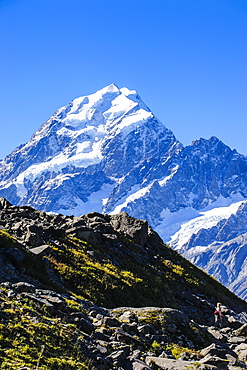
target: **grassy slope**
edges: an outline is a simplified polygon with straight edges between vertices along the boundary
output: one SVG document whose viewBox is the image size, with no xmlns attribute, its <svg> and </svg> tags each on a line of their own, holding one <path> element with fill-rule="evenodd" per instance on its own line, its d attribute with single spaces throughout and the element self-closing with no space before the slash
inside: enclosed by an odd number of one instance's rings
<svg viewBox="0 0 247 370">
<path fill-rule="evenodd" d="M 243 304 L 243 302 L 213 278 L 192 264 L 166 245 L 155 245 L 141 248 L 132 241 L 117 234 L 117 238 L 112 244 L 107 241 L 101 244 L 92 246 L 87 242 L 74 238 L 69 237 L 62 241 L 62 246 L 58 248 L 50 242 L 57 257 L 48 257 L 51 264 L 59 275 L 63 277 L 66 289 L 87 299 L 92 301 L 96 304 L 110 308 L 122 306 L 134 306 L 138 307 L 145 306 L 167 307 L 180 308 L 181 292 L 200 293 L 208 296 L 212 296 L 228 306 L 232 304 Z M 28 275 L 40 281 L 48 288 L 61 291 L 61 287 L 57 287 L 50 279 L 46 271 L 44 262 L 24 249 L 18 242 L 4 231 L 0 231 L 0 246 L 8 249 L 12 247 L 19 248 L 26 256 L 23 262 L 15 266 L 19 270 L 25 268 Z M 91 257 L 91 252 L 95 252 L 96 258 Z"/>
<path fill-rule="evenodd" d="M 68 288 L 74 292 L 81 295 L 97 304 L 110 308 L 122 306 L 134 306 L 138 307 L 145 306 L 168 307 L 179 308 L 181 301 L 181 292 L 201 293 L 215 298 L 228 306 L 233 302 L 243 304 L 243 302 L 213 278 L 192 264 L 166 245 L 157 245 L 144 248 L 134 244 L 131 240 L 124 239 L 118 234 L 117 248 L 103 245 L 92 246 L 86 242 L 73 238 L 68 238 L 63 245 L 63 249 L 54 248 L 58 257 L 50 259 L 55 268 L 63 277 Z M 97 252 L 97 260 L 90 257 L 88 250 L 93 250 Z"/>
</svg>

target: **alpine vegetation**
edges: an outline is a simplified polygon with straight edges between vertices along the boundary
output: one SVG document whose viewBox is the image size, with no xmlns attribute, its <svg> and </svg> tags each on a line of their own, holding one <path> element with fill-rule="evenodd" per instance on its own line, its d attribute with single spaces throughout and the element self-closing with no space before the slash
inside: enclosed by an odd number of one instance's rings
<svg viewBox="0 0 247 370">
<path fill-rule="evenodd" d="M 234 370 L 247 369 L 247 303 L 239 298 L 213 278 L 195 266 L 162 242 L 158 234 L 143 220 L 135 219 L 124 212 L 112 215 L 105 215 L 94 212 L 80 217 L 48 214 L 28 206 L 14 206 L 4 199 L 0 198 L 0 365 L 2 370 L 97 370 L 146 370 L 167 369 L 196 370 L 211 369 Z M 218 317 L 215 312 L 217 306 Z"/>
</svg>

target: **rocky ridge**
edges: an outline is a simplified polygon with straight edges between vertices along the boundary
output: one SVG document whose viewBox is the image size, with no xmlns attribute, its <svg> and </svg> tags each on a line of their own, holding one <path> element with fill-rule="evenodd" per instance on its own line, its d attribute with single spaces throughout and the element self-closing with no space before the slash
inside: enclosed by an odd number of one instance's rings
<svg viewBox="0 0 247 370">
<path fill-rule="evenodd" d="M 1 342 L 0 357 L 3 369 L 50 369 L 120 369 L 130 370 L 165 369 L 247 369 L 247 324 L 246 303 L 235 296 L 223 286 L 164 244 L 161 239 L 145 221 L 132 218 L 125 212 L 110 216 L 92 213 L 80 217 L 53 215 L 27 207 L 16 207 L 1 197 L 0 202 L 0 298 L 1 312 L 0 316 Z M 222 328 L 215 328 L 213 324 L 214 307 L 219 299 L 224 306 L 224 319 Z"/>
</svg>

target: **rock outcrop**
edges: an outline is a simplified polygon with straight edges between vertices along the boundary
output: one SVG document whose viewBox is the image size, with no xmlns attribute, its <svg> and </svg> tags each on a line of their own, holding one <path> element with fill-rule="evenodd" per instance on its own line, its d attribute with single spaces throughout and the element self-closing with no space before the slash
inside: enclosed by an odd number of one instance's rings
<svg viewBox="0 0 247 370">
<path fill-rule="evenodd" d="M 3 369 L 30 369 L 42 365 L 44 369 L 63 368 L 79 369 L 86 368 L 105 370 L 114 369 L 122 370 L 173 369 L 224 369 L 235 370 L 247 368 L 247 304 L 238 298 L 219 283 L 187 261 L 171 248 L 167 247 L 145 221 L 132 218 L 126 213 L 107 215 L 92 213 L 79 217 L 47 214 L 29 207 L 17 207 L 0 198 L 0 218 L 2 228 L 0 232 L 0 323 L 2 348 L 0 354 Z M 224 317 L 221 328 L 214 328 L 214 308 L 218 300 L 222 301 Z"/>
<path fill-rule="evenodd" d="M 44 321 L 40 313 L 46 312 L 47 331 L 50 324 L 51 328 L 56 322 L 62 332 L 70 325 L 74 332 L 72 340 L 78 351 L 83 353 L 94 365 L 94 369 L 123 369 L 127 370 L 172 369 L 180 370 L 193 369 L 211 369 L 238 370 L 247 368 L 247 346 L 246 325 L 239 321 L 237 330 L 231 327 L 230 320 L 225 319 L 224 328 L 216 330 L 212 327 L 200 325 L 190 319 L 181 311 L 169 308 L 145 307 L 141 308 L 123 307 L 110 310 L 97 306 L 90 302 L 76 298 L 66 293 L 58 293 L 50 290 L 38 289 L 32 284 L 21 282 L 13 284 L 4 281 L 0 286 L 2 312 L 0 318 L 2 326 L 14 320 L 14 316 L 19 317 L 18 307 L 25 306 L 27 301 L 33 307 L 25 321 L 35 323 L 38 327 L 42 323 L 44 331 Z M 27 345 L 31 346 L 27 331 L 21 330 Z M 5 309 L 11 302 L 12 312 Z M 53 331 L 48 331 L 51 336 Z M 6 365 L 6 359 L 2 362 Z"/>
</svg>

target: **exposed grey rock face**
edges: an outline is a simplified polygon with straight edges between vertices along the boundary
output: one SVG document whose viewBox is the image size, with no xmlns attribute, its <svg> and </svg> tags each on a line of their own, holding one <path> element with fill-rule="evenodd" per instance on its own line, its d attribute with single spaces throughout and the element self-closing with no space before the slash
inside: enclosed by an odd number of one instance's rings
<svg viewBox="0 0 247 370">
<path fill-rule="evenodd" d="M 246 218 L 244 209 L 237 212 L 230 209 L 227 216 L 222 218 L 211 227 L 201 226 L 200 230 L 191 228 L 191 232 L 177 241 L 176 233 L 183 232 L 184 225 L 193 219 L 196 221 L 202 212 L 214 209 L 217 214 L 219 207 L 232 205 L 247 198 L 247 158 L 231 149 L 217 138 L 200 139 L 185 147 L 176 139 L 172 132 L 163 125 L 143 102 L 138 94 L 125 88 L 120 89 L 112 84 L 94 94 L 75 99 L 66 106 L 57 110 L 54 115 L 35 132 L 28 143 L 20 146 L 0 162 L 0 196 L 7 198 L 12 204 L 30 206 L 46 211 L 78 216 L 92 212 L 111 214 L 125 212 L 138 219 L 146 220 L 157 231 L 164 241 L 168 243 L 192 260 L 242 297 L 246 297 L 242 287 L 246 279 L 243 269 L 244 246 L 239 241 L 241 248 L 233 268 L 234 274 L 224 268 L 235 245 L 235 238 L 246 233 Z M 42 243 L 42 232 L 35 232 L 32 225 L 27 232 L 26 243 L 33 246 Z M 216 258 L 215 242 L 227 243 L 219 261 L 213 262 Z M 207 254 L 198 247 L 208 246 Z M 88 230 L 82 227 L 79 233 L 87 234 Z"/>
</svg>

